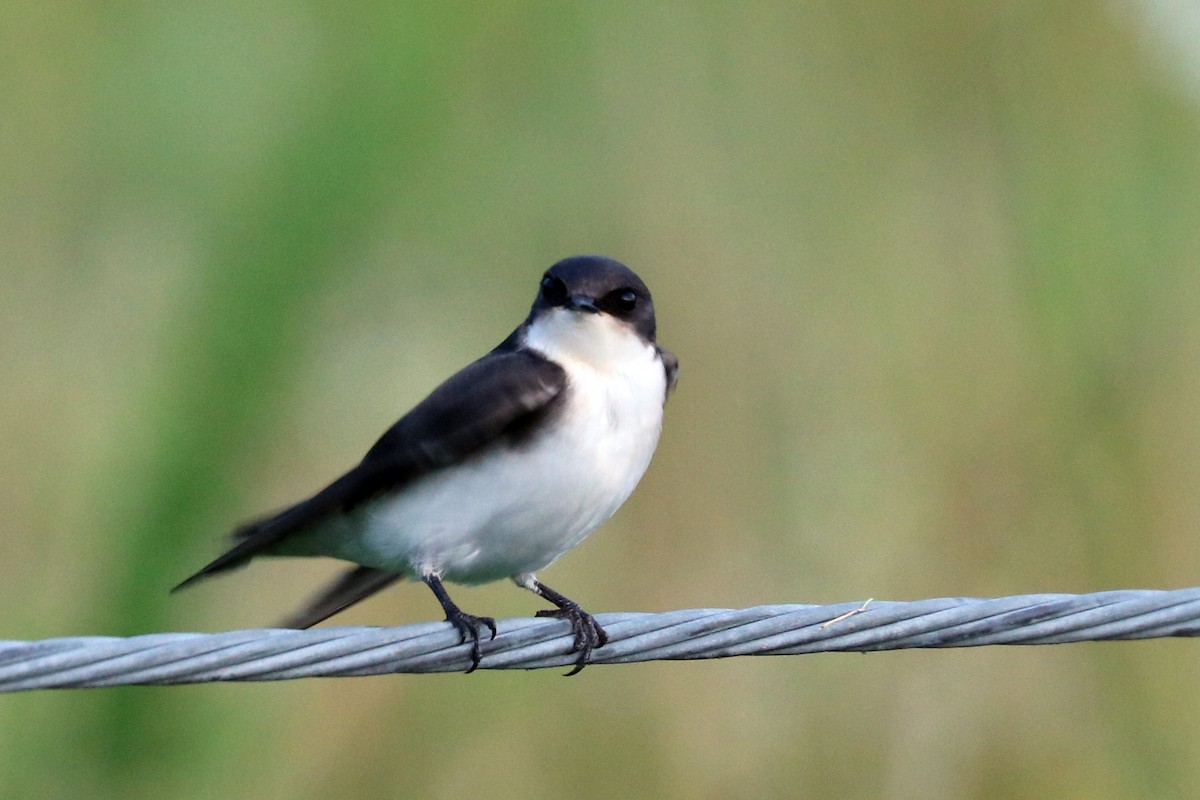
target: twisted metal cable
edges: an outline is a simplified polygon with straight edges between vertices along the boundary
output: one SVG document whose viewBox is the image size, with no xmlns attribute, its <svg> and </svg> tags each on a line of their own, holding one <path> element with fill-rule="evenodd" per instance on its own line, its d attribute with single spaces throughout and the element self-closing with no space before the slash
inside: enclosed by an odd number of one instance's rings
<svg viewBox="0 0 1200 800">
<path fill-rule="evenodd" d="M 658 660 L 725 658 L 735 656 L 979 646 L 1001 644 L 1040 644 L 1200 635 L 1200 587 L 1171 591 L 1127 590 L 1080 595 L 1038 594 L 987 599 L 941 598 L 907 602 L 875 602 L 828 605 L 772 605 L 741 609 L 695 609 L 658 613 L 609 613 L 595 616 L 609 633 L 610 643 L 592 653 L 592 665 Z M 395 627 L 330 627 L 307 630 L 256 629 L 215 633 L 164 633 L 127 637 L 78 637 L 28 641 L 0 641 L 0 692 L 119 685 L 282 680 L 291 678 L 463 671 L 469 666 L 469 648 L 447 622 L 435 622 Z M 571 628 L 565 621 L 540 618 L 500 620 L 496 639 L 484 642 L 481 669 L 530 669 L 573 665 Z"/>
</svg>

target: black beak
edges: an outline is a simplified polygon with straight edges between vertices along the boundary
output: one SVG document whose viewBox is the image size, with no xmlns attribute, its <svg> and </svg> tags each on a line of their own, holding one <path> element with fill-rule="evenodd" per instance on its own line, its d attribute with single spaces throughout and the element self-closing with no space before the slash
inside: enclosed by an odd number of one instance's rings
<svg viewBox="0 0 1200 800">
<path fill-rule="evenodd" d="M 599 313 L 600 309 L 597 306 L 594 299 L 586 295 L 572 295 L 567 302 L 567 307 L 573 310 L 583 311 L 591 313 Z"/>
</svg>

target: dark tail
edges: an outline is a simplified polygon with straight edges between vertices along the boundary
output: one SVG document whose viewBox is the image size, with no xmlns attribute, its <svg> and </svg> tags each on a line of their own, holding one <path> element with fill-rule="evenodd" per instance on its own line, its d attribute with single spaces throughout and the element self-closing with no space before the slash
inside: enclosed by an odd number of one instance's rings
<svg viewBox="0 0 1200 800">
<path fill-rule="evenodd" d="M 171 590 L 177 591 L 213 575 L 243 566 L 255 556 L 269 552 L 285 538 L 308 529 L 335 514 L 343 512 L 360 499 L 364 484 L 371 490 L 378 481 L 377 474 L 387 474 L 387 470 L 375 465 L 360 465 L 308 499 L 273 514 L 247 524 L 235 531 L 232 536 L 235 543 L 233 547 Z"/>
<path fill-rule="evenodd" d="M 385 588 L 403 577 L 402 575 L 367 567 L 359 566 L 343 574 L 338 580 L 312 599 L 308 605 L 298 612 L 280 623 L 279 627 L 288 628 L 306 629 L 330 617 Z"/>
<path fill-rule="evenodd" d="M 176 592 L 213 575 L 239 568 L 249 563 L 250 559 L 262 549 L 262 545 L 252 539 L 245 539 L 198 571 L 171 589 L 171 593 Z"/>
<path fill-rule="evenodd" d="M 307 513 L 312 501 L 308 500 L 276 513 L 243 525 L 230 534 L 235 545 L 172 589 L 172 593 L 178 591 L 213 575 L 243 567 L 255 556 L 261 554 L 284 538 L 312 521 L 311 514 Z"/>
</svg>

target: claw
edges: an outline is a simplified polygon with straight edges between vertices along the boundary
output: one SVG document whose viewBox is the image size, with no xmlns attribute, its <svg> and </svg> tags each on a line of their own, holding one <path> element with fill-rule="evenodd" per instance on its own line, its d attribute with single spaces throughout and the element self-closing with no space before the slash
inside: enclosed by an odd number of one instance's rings
<svg viewBox="0 0 1200 800">
<path fill-rule="evenodd" d="M 464 674 L 468 674 L 476 670 L 479 666 L 482 658 L 481 645 L 481 629 L 486 627 L 490 632 L 489 640 L 494 640 L 497 630 L 494 618 L 475 616 L 456 609 L 452 612 L 448 611 L 446 620 L 459 631 L 461 642 L 465 644 L 470 638 L 471 642 L 471 665 Z"/>
<path fill-rule="evenodd" d="M 568 677 L 579 673 L 589 662 L 594 649 L 604 646 L 608 641 L 607 634 L 597 621 L 577 604 L 568 600 L 560 608 L 539 610 L 535 616 L 565 619 L 570 623 L 574 634 L 572 652 L 579 653 L 572 671 L 564 674 Z"/>
<path fill-rule="evenodd" d="M 494 618 L 470 615 L 458 608 L 449 597 L 440 579 L 434 574 L 423 576 L 423 581 L 431 588 L 446 614 L 446 619 L 460 634 L 461 642 L 465 644 L 470 638 L 471 644 L 470 658 L 471 666 L 465 671 L 466 675 L 476 670 L 480 665 L 482 656 L 480 630 L 485 627 L 490 630 L 490 639 L 494 640 L 497 634 L 497 628 Z"/>
</svg>

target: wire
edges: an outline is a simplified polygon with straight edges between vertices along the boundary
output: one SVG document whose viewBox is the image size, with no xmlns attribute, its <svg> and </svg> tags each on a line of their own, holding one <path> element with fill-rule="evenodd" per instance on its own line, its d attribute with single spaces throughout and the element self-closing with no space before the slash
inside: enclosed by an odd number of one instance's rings
<svg viewBox="0 0 1200 800">
<path fill-rule="evenodd" d="M 591 665 L 740 656 L 978 646 L 1004 644 L 1042 644 L 1200 635 L 1200 587 L 1170 591 L 1134 590 L 1077 595 L 1039 594 L 994 598 L 942 598 L 905 602 L 872 601 L 831 605 L 772 605 L 741 609 L 692 609 L 658 613 L 615 613 L 595 615 L 609 634 L 609 643 L 592 654 Z M 305 630 L 258 629 L 213 633 L 162 633 L 127 637 L 79 637 L 26 641 L 0 641 L 0 692 L 120 685 L 282 680 L 296 678 L 463 671 L 470 665 L 469 648 L 447 622 L 434 622 L 396 627 L 330 627 Z M 573 665 L 570 624 L 540 617 L 500 620 L 496 639 L 484 642 L 481 669 L 532 669 Z"/>
</svg>

